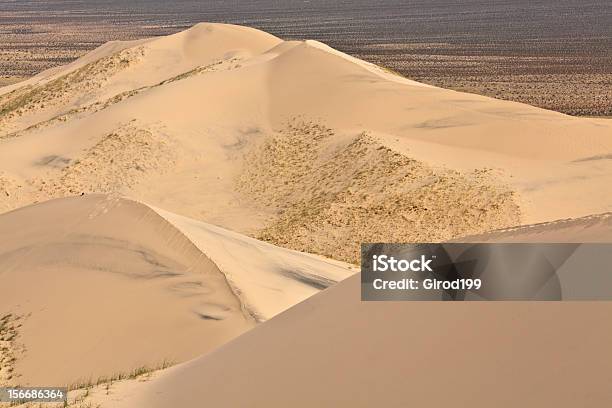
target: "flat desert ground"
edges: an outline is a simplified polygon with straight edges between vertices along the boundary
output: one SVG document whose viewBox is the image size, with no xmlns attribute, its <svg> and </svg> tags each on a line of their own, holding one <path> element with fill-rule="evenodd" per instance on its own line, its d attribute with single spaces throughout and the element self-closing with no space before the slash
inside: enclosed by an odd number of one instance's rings
<svg viewBox="0 0 612 408">
<path fill-rule="evenodd" d="M 474 406 L 607 406 L 612 400 L 606 382 L 612 370 L 606 345 L 612 340 L 612 328 L 605 324 L 611 310 L 606 303 L 397 304 L 360 302 L 357 272 L 360 242 L 519 241 L 560 241 L 608 242 L 612 233 L 612 122 L 605 119 L 579 118 L 522 104 L 422 84 L 338 51 L 318 41 L 286 41 L 262 31 L 241 26 L 205 23 L 166 37 L 108 43 L 77 60 L 0 89 L 0 385 L 62 385 L 70 387 L 69 406 L 133 407 L 258 406 L 437 406 L 455 403 Z"/>
</svg>

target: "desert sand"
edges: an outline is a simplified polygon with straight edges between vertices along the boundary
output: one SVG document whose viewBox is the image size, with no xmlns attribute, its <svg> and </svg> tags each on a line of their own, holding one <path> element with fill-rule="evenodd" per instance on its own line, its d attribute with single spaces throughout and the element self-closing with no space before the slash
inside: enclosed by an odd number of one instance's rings
<svg viewBox="0 0 612 408">
<path fill-rule="evenodd" d="M 167 37 L 106 44 L 73 63 L 46 71 L 24 82 L 0 88 L 0 256 L 1 382 L 13 384 L 87 384 L 128 377 L 132 380 L 95 395 L 94 403 L 133 407 L 214 405 L 220 406 L 358 406 L 450 403 L 449 395 L 477 405 L 515 406 L 527 394 L 536 406 L 611 400 L 603 386 L 611 368 L 600 354 L 612 334 L 602 322 L 609 311 L 602 305 L 515 305 L 360 304 L 356 277 L 315 295 L 356 272 L 360 242 L 436 242 L 469 236 L 473 240 L 609 240 L 609 215 L 598 215 L 612 210 L 612 123 L 604 119 L 577 118 L 521 104 L 423 85 L 313 41 L 286 41 L 250 28 L 219 24 L 203 24 Z M 145 384 L 132 375 L 167 366 L 168 362 L 184 364 L 161 371 Z M 387 377 L 390 383 L 366 387 L 366 382 Z M 450 384 L 448 395 L 436 391 L 439 384 Z M 544 374 L 558 372 L 561 380 Z"/>
<path fill-rule="evenodd" d="M 197 407 L 203 405 L 241 407 L 370 407 L 374 406 L 401 407 L 411 406 L 434 407 L 453 405 L 485 407 L 547 406 L 564 407 L 595 407 L 610 404 L 612 396 L 607 380 L 612 372 L 611 360 L 605 357 L 612 335 L 609 325 L 602 325 L 612 310 L 607 303 L 489 303 L 485 305 L 472 303 L 453 304 L 422 302 L 361 302 L 359 298 L 360 277 L 354 276 L 326 291 L 309 299 L 206 356 L 168 370 L 157 378 L 125 394 L 131 396 L 116 400 L 116 407 Z"/>
<path fill-rule="evenodd" d="M 607 356 L 608 345 L 612 339 L 612 329 L 603 323 L 612 310 L 607 302 L 505 302 L 452 304 L 435 302 L 360 302 L 360 277 L 354 276 L 303 302 L 207 355 L 164 371 L 149 382 L 126 384 L 112 396 L 116 407 L 197 407 L 205 403 L 213 406 L 320 407 L 395 407 L 418 406 L 433 407 L 455 405 L 513 407 L 519 406 L 598 407 L 612 402 L 612 393 L 606 383 L 612 371 L 612 362 Z M 612 216 L 606 215 L 519 228 L 466 238 L 461 241 L 500 242 L 610 242 L 612 238 Z M 105 400 L 99 395 L 93 395 L 92 400 Z"/>
<path fill-rule="evenodd" d="M 0 371 L 2 382 L 10 384 L 61 384 L 71 386 L 108 379 L 143 368 L 154 369 L 162 365 L 181 362 L 212 350 L 232 338 L 354 272 L 347 265 L 277 247 L 200 222 L 190 222 L 200 233 L 187 236 L 166 219 L 178 217 L 166 212 L 162 216 L 145 204 L 100 194 L 53 200 L 0 215 L 0 309 L 6 317 L 7 358 Z M 182 228 L 191 221 L 181 216 L 176 225 Z"/>
</svg>

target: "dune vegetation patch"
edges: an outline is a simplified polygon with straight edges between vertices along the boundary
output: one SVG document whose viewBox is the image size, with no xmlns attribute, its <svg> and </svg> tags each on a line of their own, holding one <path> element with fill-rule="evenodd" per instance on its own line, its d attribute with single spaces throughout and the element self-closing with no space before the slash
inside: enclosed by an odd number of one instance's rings
<svg viewBox="0 0 612 408">
<path fill-rule="evenodd" d="M 70 384 L 66 387 L 68 391 L 65 402 L 59 403 L 50 403 L 28 402 L 20 404 L 14 404 L 10 406 L 26 408 L 40 408 L 44 406 L 54 408 L 101 408 L 109 406 L 107 403 L 107 399 L 115 394 L 118 388 L 133 386 L 138 383 L 146 383 L 158 375 L 161 371 L 174 365 L 175 363 L 168 360 L 164 360 L 160 363 L 152 366 L 144 366 L 138 367 L 128 372 L 119 372 L 109 376 L 101 377 L 94 379 L 89 379 Z"/>
<path fill-rule="evenodd" d="M 132 97 L 154 88 L 206 73 L 239 68 L 241 59 L 236 57 L 225 60 L 219 60 L 207 65 L 199 66 L 193 69 L 165 80 L 157 84 L 149 86 L 144 86 L 119 93 L 109 98 L 99 100 L 65 111 L 50 118 L 29 126 L 24 129 L 17 130 L 7 133 L 0 132 L 0 140 L 13 138 L 22 136 L 32 131 L 48 127 L 97 113 Z M 40 106 L 44 107 L 46 103 L 42 103 Z M 3 119 L 0 113 L 0 121 Z M 0 105 L 2 100 L 0 96 Z M 98 86 L 102 87 L 102 83 Z M 50 99 L 49 103 L 53 102 Z"/>
<path fill-rule="evenodd" d="M 193 69 L 163 81 L 155 86 L 159 86 L 189 78 L 200 74 L 219 71 L 236 69 L 241 67 L 240 61 L 243 59 L 237 57 L 233 57 L 228 59 L 219 60 L 207 65 L 199 66 Z"/>
<path fill-rule="evenodd" d="M 173 142 L 165 133 L 131 121 L 104 136 L 93 146 L 75 158 L 45 156 L 36 161 L 35 165 L 48 168 L 50 172 L 45 175 L 19 181 L 8 174 L 0 171 L 0 213 L 12 210 L 21 206 L 57 198 L 93 193 L 108 194 L 124 194 L 130 188 L 136 185 L 146 178 L 154 177 L 164 173 L 175 165 L 178 150 Z"/>
<path fill-rule="evenodd" d="M 32 180 L 33 184 L 38 185 L 43 199 L 54 198 L 76 195 L 84 193 L 120 193 L 125 189 L 138 184 L 143 178 L 164 172 L 175 164 L 175 150 L 169 138 L 161 132 L 141 127 L 132 122 L 106 135 L 95 145 L 86 151 L 84 155 L 73 161 L 61 170 L 61 174 L 56 178 L 49 180 Z"/>
<path fill-rule="evenodd" d="M 162 360 L 162 362 L 153 366 L 143 366 L 137 367 L 128 372 L 121 372 L 108 376 L 103 376 L 96 379 L 90 378 L 86 380 L 82 380 L 71 384 L 67 387 L 69 391 L 77 391 L 81 390 L 85 392 L 95 387 L 102 386 L 107 390 L 114 383 L 125 380 L 131 380 L 144 377 L 149 378 L 151 374 L 157 371 L 165 369 L 176 364 L 176 363 L 170 360 Z"/>
<path fill-rule="evenodd" d="M 7 386 L 15 384 L 18 379 L 14 371 L 16 359 L 19 353 L 23 352 L 23 347 L 18 344 L 19 329 L 22 325 L 21 321 L 23 317 L 10 313 L 0 316 L 0 386 Z"/>
<path fill-rule="evenodd" d="M 100 408 L 108 406 L 106 400 L 115 393 L 117 388 L 128 385 L 133 382 L 143 383 L 149 381 L 157 375 L 161 371 L 172 366 L 176 363 L 168 360 L 164 360 L 160 363 L 152 366 L 144 366 L 138 367 L 128 372 L 120 372 L 107 377 L 103 377 L 81 381 L 68 386 L 68 393 L 66 402 L 57 407 L 74 408 Z"/>
<path fill-rule="evenodd" d="M 144 46 L 127 49 L 87 64 L 80 68 L 47 82 L 39 84 L 26 86 L 15 90 L 0 97 L 0 124 L 5 124 L 12 119 L 50 107 L 56 106 L 66 101 L 75 99 L 79 96 L 90 93 L 95 90 L 103 87 L 114 75 L 140 61 L 145 54 Z"/>
<path fill-rule="evenodd" d="M 279 217 L 258 233 L 258 238 L 296 250 L 316 253 L 340 260 L 359 263 L 359 243 L 364 242 L 434 242 L 516 224 L 519 220 L 519 209 L 513 198 L 514 193 L 496 181 L 488 168 L 465 174 L 453 170 L 434 168 L 394 151 L 383 145 L 365 132 L 340 143 L 333 130 L 312 122 L 293 121 L 285 129 L 270 136 L 260 145 L 247 154 L 245 168 L 238 181 L 238 188 L 261 205 L 274 206 Z"/>
<path fill-rule="evenodd" d="M 132 90 L 122 92 L 110 98 L 104 100 L 100 100 L 80 107 L 71 109 L 63 113 L 57 115 L 49 119 L 34 124 L 24 129 L 4 134 L 0 134 L 0 140 L 5 139 L 9 139 L 22 136 L 32 131 L 49 127 L 60 123 L 64 123 L 81 117 L 85 115 L 90 115 L 98 112 L 140 93 L 149 88 L 150 87 L 143 87 Z"/>
<path fill-rule="evenodd" d="M 12 177 L 1 171 L 0 172 L 0 213 L 10 210 L 14 208 L 14 203 L 19 200 L 22 193 L 22 189 L 23 185 Z"/>
</svg>

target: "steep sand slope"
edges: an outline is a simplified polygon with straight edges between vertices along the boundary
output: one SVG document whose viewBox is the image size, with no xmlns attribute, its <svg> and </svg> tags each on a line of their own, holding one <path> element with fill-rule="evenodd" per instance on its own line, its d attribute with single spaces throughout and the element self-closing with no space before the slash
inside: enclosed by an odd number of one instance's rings
<svg viewBox="0 0 612 408">
<path fill-rule="evenodd" d="M 272 316 L 353 272 L 338 263 L 272 246 L 209 225 L 193 222 L 200 229 L 206 228 L 210 238 L 226 250 L 203 252 L 216 249 L 198 242 L 197 237 L 187 237 L 170 222 L 179 216 L 164 212 L 164 218 L 145 205 L 124 199 L 97 195 L 61 199 L 23 208 L 0 216 L 0 307 L 4 340 L 0 371 L 0 382 L 12 384 L 71 384 L 130 372 L 142 366 L 153 368 L 164 362 L 181 362 L 207 352 L 254 326 L 256 322 L 253 316 L 263 304 L 260 319 Z M 226 276 L 229 272 L 234 277 L 246 272 L 260 278 L 258 285 L 269 285 L 267 292 L 258 291 L 236 279 L 229 284 Z M 243 259 L 244 264 L 228 264 L 227 259 Z M 245 305 L 240 301 L 245 295 L 251 304 Z M 181 223 L 190 223 L 189 219 L 181 218 Z M 275 272 L 281 276 L 274 281 Z"/>
<path fill-rule="evenodd" d="M 22 325 L 13 343 L 17 350 L 12 384 L 66 384 L 130 371 L 140 366 L 153 366 L 164 361 L 182 361 L 207 351 L 252 327 L 255 323 L 241 311 L 241 306 L 216 265 L 202 253 L 174 227 L 145 206 L 130 201 L 103 197 L 79 197 L 52 201 L 0 215 L 0 311 L 18 316 Z"/>
<path fill-rule="evenodd" d="M 248 313 L 257 321 L 265 320 L 322 290 L 344 279 L 359 269 L 355 266 L 309 254 L 280 248 L 221 228 L 162 210 L 154 208 L 159 214 L 187 236 L 201 251 L 209 256 L 225 275 L 228 282 Z"/>
<path fill-rule="evenodd" d="M 571 407 L 579 406 L 592 407 L 608 406 L 612 401 L 612 392 L 606 383 L 612 372 L 612 360 L 608 346 L 612 340 L 612 330 L 606 325 L 612 306 L 600 303 L 489 303 L 359 302 L 359 276 L 355 276 L 309 299 L 206 356 L 170 369 L 152 381 L 126 392 L 119 407 L 182 407 L 219 406 L 244 407 L 404 407 L 408 406 L 431 407 L 450 406 L 495 407 L 540 406 Z"/>
<path fill-rule="evenodd" d="M 119 192 L 157 207 L 296 249 L 356 263 L 359 241 L 437 241 L 525 223 L 540 222 L 610 211 L 612 203 L 612 124 L 607 120 L 580 119 L 519 104 L 417 84 L 313 41 L 284 41 L 254 29 L 220 24 L 203 24 L 170 37 L 107 45 L 78 62 L 56 70 L 0 96 L 0 180 L 0 211 L 51 198 L 88 192 Z"/>
</svg>

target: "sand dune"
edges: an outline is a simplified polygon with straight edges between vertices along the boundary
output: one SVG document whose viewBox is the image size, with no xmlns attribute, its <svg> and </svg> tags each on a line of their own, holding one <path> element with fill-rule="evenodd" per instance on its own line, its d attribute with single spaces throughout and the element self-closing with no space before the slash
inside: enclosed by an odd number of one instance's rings
<svg viewBox="0 0 612 408">
<path fill-rule="evenodd" d="M 0 211 L 47 199 L 86 193 L 119 193 L 173 212 L 299 250 L 356 263 L 358 242 L 365 240 L 394 241 L 437 241 L 517 225 L 611 211 L 612 191 L 601 186 L 611 184 L 612 126 L 608 120 L 580 119 L 520 104 L 425 86 L 334 50 L 316 41 L 285 41 L 256 30 L 221 24 L 203 24 L 169 37 L 106 45 L 76 62 L 4 90 L 1 98 L 0 187 L 5 192 Z"/>
<path fill-rule="evenodd" d="M 11 384 L 65 384 L 127 372 L 141 366 L 191 358 L 226 341 L 253 326 L 255 322 L 242 313 L 240 303 L 229 287 L 218 267 L 177 230 L 151 210 L 142 205 L 130 201 L 100 197 L 80 197 L 53 201 L 25 208 L 0 216 L 0 279 L 0 309 L 19 317 L 22 326 L 14 343 L 19 348 Z"/>
<path fill-rule="evenodd" d="M 254 326 L 257 321 L 272 316 L 353 272 L 341 264 L 275 247 L 221 229 L 164 212 L 164 217 L 145 205 L 133 201 L 105 196 L 85 196 L 50 201 L 0 215 L 0 311 L 10 312 L 8 329 L 15 331 L 16 337 L 7 344 L 15 361 L 3 362 L 1 381 L 14 384 L 71 384 L 130 372 L 142 366 L 153 368 L 164 362 L 181 362 L 207 352 Z M 179 230 L 190 224 L 203 232 L 187 237 Z M 233 265 L 231 257 L 244 259 L 240 266 Z M 172 222 L 180 218 L 178 228 Z M 216 247 L 206 241 L 214 240 Z"/>
<path fill-rule="evenodd" d="M 89 401 L 105 407 L 194 407 L 204 405 L 242 407 L 312 407 L 431 406 L 456 405 L 513 407 L 517 406 L 596 407 L 608 405 L 612 400 L 612 394 L 606 384 L 612 370 L 607 344 L 612 340 L 612 331 L 605 323 L 611 307 L 601 302 L 534 303 L 530 302 L 457 303 L 413 302 L 360 302 L 360 277 L 353 276 L 299 304 L 207 355 L 162 371 L 147 382 L 128 381 L 113 387 L 110 396 L 99 390 L 92 391 Z M 537 225 L 528 225 L 459 240 L 463 241 L 576 242 L 609 242 L 612 231 L 609 214 Z"/>
<path fill-rule="evenodd" d="M 222 270 L 228 282 L 240 300 L 246 312 L 258 322 L 269 318 L 358 271 L 356 266 L 309 254 L 284 249 L 211 225 L 161 210 L 154 209 L 163 217 L 183 233 Z"/>
<path fill-rule="evenodd" d="M 198 25 L 186 31 L 165 37 L 125 42 L 110 42 L 70 64 L 46 71 L 26 81 L 0 89 L 0 103 L 4 103 L 0 116 L 1 123 L 6 126 L 3 133 L 20 130 L 55 118 L 78 113 L 86 108 L 95 111 L 105 104 L 117 103 L 116 98 L 129 97 L 131 93 L 169 81 L 175 80 L 182 75 L 195 74 L 206 67 L 213 69 L 220 61 L 243 58 L 265 51 L 280 41 L 272 35 L 244 27 Z"/>
<path fill-rule="evenodd" d="M 603 354 L 612 334 L 601 322 L 609 313 L 606 305 L 580 304 L 447 305 L 419 303 L 360 303 L 356 276 L 318 295 L 314 294 L 353 273 L 361 241 L 434 242 L 469 236 L 469 240 L 609 240 L 609 215 L 592 216 L 612 211 L 612 122 L 600 119 L 580 119 L 524 105 L 422 85 L 312 41 L 284 41 L 258 30 L 224 24 L 200 24 L 185 32 L 166 37 L 108 44 L 72 63 L 0 90 L 0 345 L 2 349 L 0 380 L 5 383 L 64 384 L 129 372 L 143 365 L 154 367 L 166 360 L 187 363 L 162 371 L 149 383 L 122 383 L 112 396 L 98 395 L 100 402 L 129 407 L 210 406 L 441 406 L 460 400 L 466 405 L 518 406 L 528 394 L 532 405 L 603 406 L 612 399 L 605 382 L 612 368 Z M 291 308 L 231 342 L 226 342 L 287 309 Z"/>
<path fill-rule="evenodd" d="M 262 407 L 370 407 L 374 406 L 403 407 L 478 406 L 514 407 L 519 406 L 598 407 L 612 403 L 612 393 L 607 385 L 612 369 L 608 345 L 612 339 L 612 329 L 603 323 L 612 310 L 604 303 L 511 303 L 497 302 L 484 304 L 468 303 L 457 304 L 422 302 L 360 302 L 360 277 L 355 276 L 309 299 L 229 343 L 211 354 L 170 369 L 148 383 L 135 384 L 114 396 L 116 407 L 197 407 L 201 406 Z"/>
</svg>

